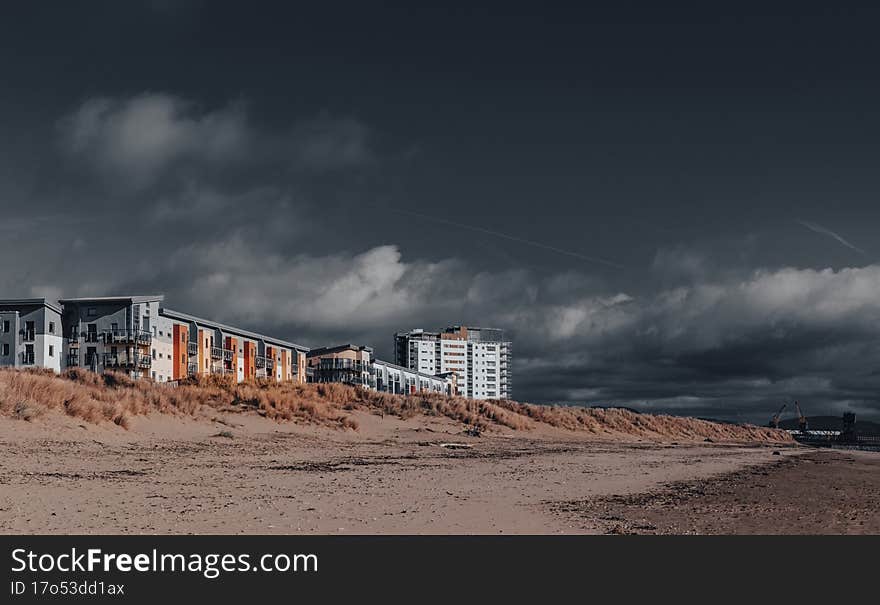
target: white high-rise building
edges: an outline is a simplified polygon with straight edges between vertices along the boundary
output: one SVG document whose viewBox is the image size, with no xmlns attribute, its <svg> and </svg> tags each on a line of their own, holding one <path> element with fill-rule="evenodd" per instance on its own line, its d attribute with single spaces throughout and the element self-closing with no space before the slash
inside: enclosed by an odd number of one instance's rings
<svg viewBox="0 0 880 605">
<path fill-rule="evenodd" d="M 503 330 L 465 326 L 451 326 L 440 332 L 430 332 L 420 329 L 397 333 L 395 337 L 395 359 L 397 364 L 424 373 L 435 374 L 454 372 L 458 378 L 458 395 L 476 399 L 509 399 L 511 395 L 510 362 L 511 358 L 511 342 L 505 340 Z"/>
</svg>

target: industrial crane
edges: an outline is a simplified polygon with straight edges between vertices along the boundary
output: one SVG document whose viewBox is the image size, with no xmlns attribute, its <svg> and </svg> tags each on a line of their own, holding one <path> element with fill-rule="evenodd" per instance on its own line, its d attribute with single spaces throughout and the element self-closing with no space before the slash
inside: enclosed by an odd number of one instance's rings
<svg viewBox="0 0 880 605">
<path fill-rule="evenodd" d="M 803 413 L 797 401 L 795 401 L 795 405 L 798 416 L 798 420 L 799 430 L 802 432 L 806 432 L 808 429 L 808 422 L 806 417 Z"/>
<path fill-rule="evenodd" d="M 782 413 L 786 408 L 788 404 L 783 404 L 775 415 L 773 416 L 768 424 L 768 426 L 775 429 L 779 429 L 779 423 L 780 417 Z"/>
</svg>

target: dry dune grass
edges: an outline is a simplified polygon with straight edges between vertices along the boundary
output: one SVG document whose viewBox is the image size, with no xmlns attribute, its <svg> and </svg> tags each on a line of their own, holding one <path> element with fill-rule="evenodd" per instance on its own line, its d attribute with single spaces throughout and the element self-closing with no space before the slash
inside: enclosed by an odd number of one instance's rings
<svg viewBox="0 0 880 605">
<path fill-rule="evenodd" d="M 0 370 L 0 414 L 27 420 L 37 418 L 50 409 L 93 423 L 109 421 L 127 429 L 131 417 L 153 412 L 194 416 L 207 409 L 228 412 L 254 412 L 278 421 L 292 420 L 347 429 L 357 429 L 357 422 L 349 412 L 359 410 L 406 419 L 419 415 L 446 417 L 480 429 L 502 426 L 515 430 L 526 430 L 545 425 L 572 431 L 611 436 L 627 436 L 653 440 L 663 439 L 735 441 L 791 441 L 787 433 L 759 427 L 721 424 L 690 418 L 640 414 L 626 410 L 534 405 L 508 401 L 480 401 L 429 393 L 405 396 L 374 392 L 339 384 L 309 384 L 254 382 L 236 384 L 230 378 L 212 376 L 188 379 L 176 387 L 131 379 L 125 375 L 110 373 L 102 375 L 79 369 L 72 369 L 59 376 L 47 370 L 8 370 Z"/>
</svg>

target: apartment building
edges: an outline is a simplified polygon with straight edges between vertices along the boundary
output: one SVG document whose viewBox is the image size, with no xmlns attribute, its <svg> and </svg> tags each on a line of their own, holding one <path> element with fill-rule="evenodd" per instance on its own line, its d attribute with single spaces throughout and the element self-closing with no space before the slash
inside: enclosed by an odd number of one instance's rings
<svg viewBox="0 0 880 605">
<path fill-rule="evenodd" d="M 170 353 L 171 365 L 171 379 L 176 380 L 191 375 L 230 375 L 239 383 L 250 379 L 267 379 L 279 382 L 284 381 L 306 382 L 306 356 L 308 348 L 294 343 L 162 307 L 159 312 L 171 335 Z"/>
<path fill-rule="evenodd" d="M 307 356 L 310 382 L 322 383 L 335 382 L 375 389 L 375 378 L 373 374 L 373 351 L 371 347 L 348 344 L 311 349 Z"/>
<path fill-rule="evenodd" d="M 439 376 L 414 370 L 376 359 L 371 347 L 349 344 L 313 349 L 308 354 L 309 382 L 337 382 L 395 394 L 414 394 L 420 392 L 436 392 L 450 395 L 456 393 L 456 375 L 448 374 Z"/>
<path fill-rule="evenodd" d="M 123 372 L 134 378 L 148 378 L 158 382 L 170 382 L 194 375 L 220 374 L 233 376 L 238 382 L 260 378 L 278 381 L 306 382 L 306 355 L 308 348 L 283 340 L 164 308 L 162 295 L 77 298 L 61 299 L 58 306 L 43 299 L 0 300 L 0 366 L 49 368 L 58 371 L 65 368 L 80 367 L 97 372 L 112 371 Z"/>
<path fill-rule="evenodd" d="M 63 365 L 62 309 L 44 298 L 0 300 L 0 367 L 39 367 L 51 369 L 58 372 Z"/>
<path fill-rule="evenodd" d="M 431 332 L 420 329 L 395 334 L 395 360 L 398 365 L 411 369 L 432 374 L 453 373 L 457 376 L 458 395 L 476 399 L 507 399 L 511 397 L 511 342 L 505 339 L 503 330 L 470 326 L 451 326 L 440 332 Z"/>
<path fill-rule="evenodd" d="M 73 298 L 59 300 L 63 309 L 62 320 L 65 338 L 64 367 L 81 367 L 98 372 L 109 370 L 123 372 L 134 378 L 151 378 L 153 367 L 154 332 L 157 334 L 159 311 L 162 296 L 122 296 L 117 297 Z"/>
</svg>

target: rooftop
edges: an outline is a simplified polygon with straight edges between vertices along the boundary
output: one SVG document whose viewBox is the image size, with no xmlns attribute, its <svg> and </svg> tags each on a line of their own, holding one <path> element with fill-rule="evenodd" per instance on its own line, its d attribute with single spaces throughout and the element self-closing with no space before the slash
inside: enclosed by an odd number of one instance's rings
<svg viewBox="0 0 880 605">
<path fill-rule="evenodd" d="M 256 340 L 262 340 L 269 344 L 294 349 L 303 352 L 309 352 L 309 348 L 301 345 L 247 330 L 191 315 L 163 307 L 159 308 L 159 314 L 163 316 L 181 321 L 191 322 L 202 326 L 238 335 Z"/>
<path fill-rule="evenodd" d="M 164 299 L 164 295 L 145 295 L 143 296 L 114 296 L 92 297 L 69 298 L 58 301 L 63 305 L 69 303 L 77 304 L 88 303 L 126 302 L 134 304 L 149 302 L 162 302 Z"/>
<path fill-rule="evenodd" d="M 348 343 L 334 346 L 314 348 L 309 351 L 309 356 L 312 357 L 346 350 L 363 351 L 371 353 L 373 351 L 372 347 Z"/>
<path fill-rule="evenodd" d="M 28 298 L 26 299 L 0 299 L 0 306 L 45 306 L 55 311 L 60 314 L 62 313 L 62 309 L 57 304 L 50 302 L 45 298 Z"/>
</svg>

